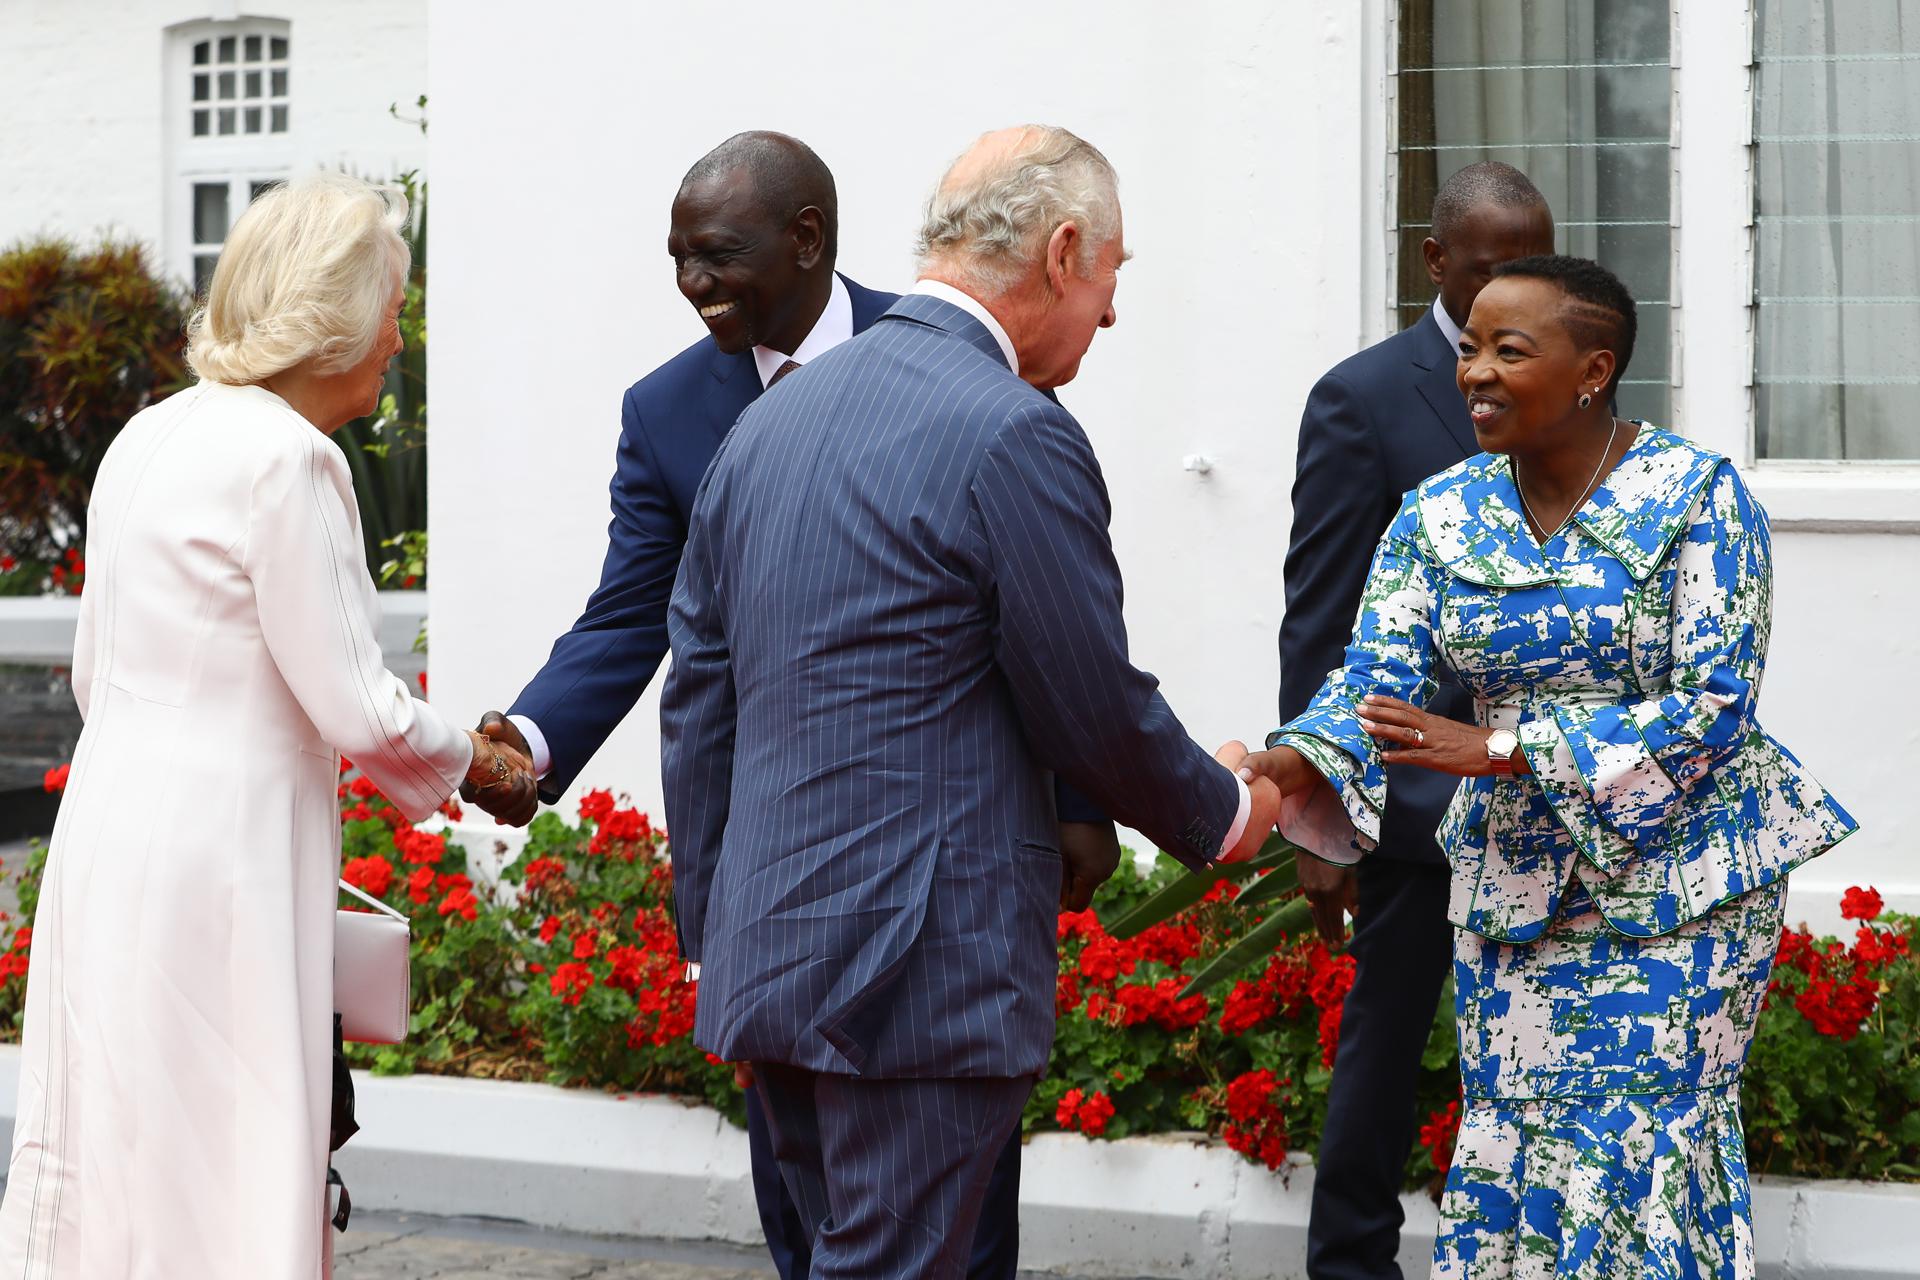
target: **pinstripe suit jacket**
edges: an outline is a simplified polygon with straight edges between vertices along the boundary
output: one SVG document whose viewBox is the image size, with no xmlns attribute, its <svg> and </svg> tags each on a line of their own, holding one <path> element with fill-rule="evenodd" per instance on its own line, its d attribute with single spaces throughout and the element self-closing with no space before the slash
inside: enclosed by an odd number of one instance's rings
<svg viewBox="0 0 1920 1280">
<path fill-rule="evenodd" d="M 1049 769 L 1057 770 L 1109 812 L 1196 868 L 1214 857 L 1239 805 L 1234 780 L 1189 738 L 1150 677 L 1129 664 L 1104 483 L 1087 438 L 1067 412 L 1013 375 L 986 329 L 955 306 L 910 294 L 869 329 L 786 380 L 742 415 L 703 481 L 668 619 L 674 658 L 662 696 L 663 767 L 682 949 L 703 966 L 695 1039 L 720 1057 L 874 1076 L 1019 1076 L 1043 1069 L 1053 1033 L 1059 859 Z"/>
</svg>

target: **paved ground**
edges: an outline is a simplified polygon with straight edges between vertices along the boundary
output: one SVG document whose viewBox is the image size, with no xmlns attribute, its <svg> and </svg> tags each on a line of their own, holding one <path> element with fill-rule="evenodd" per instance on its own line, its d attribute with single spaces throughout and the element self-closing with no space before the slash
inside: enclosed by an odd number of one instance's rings
<svg viewBox="0 0 1920 1280">
<path fill-rule="evenodd" d="M 766 1280 L 777 1275 L 764 1251 L 716 1244 L 689 1245 L 657 1241 L 576 1236 L 501 1222 L 355 1212 L 348 1232 L 335 1236 L 335 1276 L 340 1280 L 577 1280 Z"/>
<path fill-rule="evenodd" d="M 758 1248 L 570 1235 L 498 1221 L 355 1212 L 347 1233 L 335 1235 L 335 1275 L 338 1280 L 587 1280 L 771 1280 L 778 1275 L 765 1252 Z M 1067 1280 L 1071 1278 L 1022 1273 L 1023 1280 Z"/>
</svg>

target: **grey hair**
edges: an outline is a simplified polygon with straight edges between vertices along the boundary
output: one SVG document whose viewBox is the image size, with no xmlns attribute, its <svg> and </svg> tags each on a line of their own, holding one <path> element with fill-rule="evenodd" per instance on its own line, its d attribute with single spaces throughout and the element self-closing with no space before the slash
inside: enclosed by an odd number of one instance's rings
<svg viewBox="0 0 1920 1280">
<path fill-rule="evenodd" d="M 339 373 L 355 365 L 372 349 L 389 315 L 392 294 L 410 269 L 411 252 L 401 233 L 409 213 L 403 194 L 342 173 L 323 170 L 268 189 L 255 199 L 232 227 L 216 264 L 205 302 L 189 320 L 186 361 L 202 381 L 248 385 L 311 360 L 319 374 Z"/>
<path fill-rule="evenodd" d="M 1071 221 L 1080 232 L 1079 267 L 1090 274 L 1096 255 L 1120 230 L 1120 208 L 1115 170 L 1099 149 L 1062 127 L 1028 125 L 1030 136 L 1019 148 L 955 182 L 952 168 L 930 197 L 915 248 L 921 273 L 936 265 L 952 269 L 988 296 L 999 296 L 1014 286 L 1033 264 L 1056 228 Z"/>
</svg>

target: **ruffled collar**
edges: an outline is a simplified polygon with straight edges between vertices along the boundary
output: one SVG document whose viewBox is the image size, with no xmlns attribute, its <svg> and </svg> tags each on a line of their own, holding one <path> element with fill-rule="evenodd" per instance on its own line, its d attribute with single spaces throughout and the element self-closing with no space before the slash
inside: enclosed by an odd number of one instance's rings
<svg viewBox="0 0 1920 1280">
<path fill-rule="evenodd" d="M 1643 581 L 1655 571 L 1682 530 L 1699 495 L 1725 458 L 1670 432 L 1642 423 L 1633 445 L 1572 518 L 1572 523 L 1622 564 L 1635 581 Z M 1518 587 L 1550 582 L 1556 574 L 1529 532 L 1509 460 L 1507 456 L 1482 453 L 1424 482 L 1416 492 L 1421 528 L 1429 546 L 1449 571 L 1466 580 L 1487 586 Z"/>
</svg>

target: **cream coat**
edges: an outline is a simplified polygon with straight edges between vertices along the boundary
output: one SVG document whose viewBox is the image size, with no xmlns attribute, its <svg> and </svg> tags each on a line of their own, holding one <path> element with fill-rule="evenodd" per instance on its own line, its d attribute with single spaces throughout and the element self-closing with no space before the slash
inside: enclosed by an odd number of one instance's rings
<svg viewBox="0 0 1920 1280">
<path fill-rule="evenodd" d="M 326 1273 L 326 1196 L 339 752 L 365 771 L 410 819 L 425 819 L 453 790 L 470 763 L 470 742 L 384 669 L 376 636 L 377 598 L 363 561 L 357 506 L 341 450 L 278 397 L 260 388 L 200 384 L 136 415 L 106 454 L 93 493 L 73 685 L 85 723 L 50 851 L 31 953 L 15 1140 L 0 1221 L 0 1278 L 308 1280 Z"/>
</svg>

